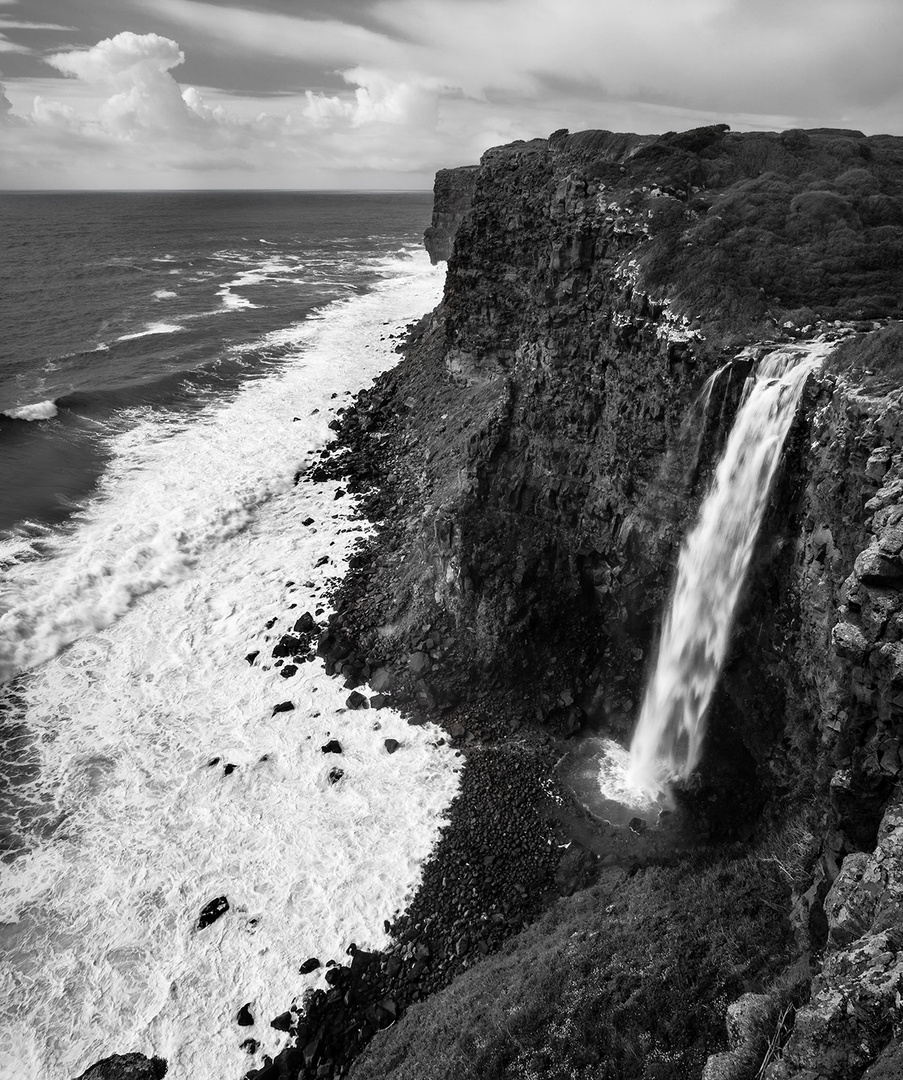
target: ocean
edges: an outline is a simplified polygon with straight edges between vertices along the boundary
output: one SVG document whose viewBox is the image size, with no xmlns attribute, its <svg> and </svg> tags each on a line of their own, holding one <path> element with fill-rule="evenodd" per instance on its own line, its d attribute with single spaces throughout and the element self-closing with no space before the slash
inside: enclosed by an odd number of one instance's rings
<svg viewBox="0 0 903 1080">
<path fill-rule="evenodd" d="M 393 710 L 357 712 L 344 708 L 348 691 L 315 660 L 286 679 L 268 658 L 273 646 L 304 611 L 326 619 L 329 589 L 365 528 L 339 484 L 294 482 L 328 440 L 330 420 L 350 395 L 398 360 L 394 349 L 404 326 L 437 304 L 444 279 L 419 246 L 432 204 L 429 194 L 254 193 L 9 194 L 0 196 L 4 257 L 0 265 L 0 821 L 0 1077 L 18 1080 L 71 1080 L 104 1055 L 136 1051 L 167 1058 L 171 1080 L 236 1080 L 287 1041 L 269 1022 L 324 979 L 297 970 L 308 957 L 342 959 L 350 943 L 373 948 L 386 942 L 384 925 L 412 893 L 457 787 L 459 762 L 431 726 L 410 728 Z M 214 923 L 198 930 L 200 910 L 223 895 L 230 909 Z M 256 1022 L 242 1028 L 235 1018 L 245 1004 Z M 321 749 L 333 738 L 343 746 L 341 760 Z M 335 784 L 328 775 L 340 760 L 343 777 Z"/>
</svg>

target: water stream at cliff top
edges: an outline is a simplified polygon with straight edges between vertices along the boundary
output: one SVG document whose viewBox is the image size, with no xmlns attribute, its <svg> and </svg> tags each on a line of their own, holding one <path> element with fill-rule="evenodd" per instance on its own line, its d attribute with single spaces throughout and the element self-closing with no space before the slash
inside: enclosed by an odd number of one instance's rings
<svg viewBox="0 0 903 1080">
<path fill-rule="evenodd" d="M 611 798 L 641 806 L 652 797 L 666 793 L 671 781 L 687 779 L 699 763 L 705 731 L 706 712 L 725 660 L 738 603 L 785 440 L 808 376 L 833 346 L 822 342 L 801 346 L 785 346 L 766 355 L 746 383 L 741 404 L 710 488 L 701 506 L 697 523 L 684 541 L 679 556 L 676 579 L 663 627 L 656 662 L 646 692 L 627 761 L 606 753 L 600 767 L 600 786 Z"/>
</svg>

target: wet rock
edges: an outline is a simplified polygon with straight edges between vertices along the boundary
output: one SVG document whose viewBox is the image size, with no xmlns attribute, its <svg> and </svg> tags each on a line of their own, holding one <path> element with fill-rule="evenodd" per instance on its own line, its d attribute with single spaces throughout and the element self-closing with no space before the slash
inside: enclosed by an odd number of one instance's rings
<svg viewBox="0 0 903 1080">
<path fill-rule="evenodd" d="M 203 929 L 217 920 L 229 910 L 229 903 L 225 895 L 214 899 L 204 906 L 199 915 L 196 926 L 198 930 Z"/>
<path fill-rule="evenodd" d="M 290 664 L 282 667 L 280 674 L 282 678 L 289 678 L 295 675 L 299 669 L 295 664 Z"/>
<path fill-rule="evenodd" d="M 274 658 L 286 658 L 302 652 L 306 651 L 306 643 L 301 639 L 296 636 L 286 634 L 282 636 L 280 640 L 273 649 L 272 654 Z"/>
<path fill-rule="evenodd" d="M 308 974 L 312 972 L 321 966 L 319 959 L 311 957 L 302 964 L 299 969 L 299 973 L 303 975 Z"/>
<path fill-rule="evenodd" d="M 245 659 L 249 665 L 253 666 L 256 659 L 259 655 L 259 649 L 246 655 Z"/>
<path fill-rule="evenodd" d="M 321 747 L 321 751 L 325 754 L 342 754 L 342 747 L 339 741 L 335 739 L 331 739 Z"/>
<path fill-rule="evenodd" d="M 389 704 L 389 698 L 383 694 L 375 694 L 371 696 L 369 703 L 370 708 L 375 709 L 380 709 Z"/>
<path fill-rule="evenodd" d="M 328 780 L 330 784 L 336 784 L 344 777 L 344 771 L 340 768 L 332 768 L 328 774 Z"/>
<path fill-rule="evenodd" d="M 164 1059 L 156 1057 L 149 1059 L 138 1052 L 124 1055 L 114 1055 L 104 1059 L 92 1066 L 77 1078 L 77 1080 L 160 1080 L 167 1075 L 168 1066 Z"/>
<path fill-rule="evenodd" d="M 312 614 L 306 611 L 295 623 L 293 629 L 296 634 L 311 634 L 317 629 L 317 625 Z"/>
<path fill-rule="evenodd" d="M 275 1029 L 280 1031 L 287 1032 L 291 1029 L 294 1018 L 291 1011 L 287 1011 L 270 1020 L 270 1026 Z"/>
<path fill-rule="evenodd" d="M 254 1019 L 250 1011 L 250 1003 L 245 1003 L 238 1011 L 236 1019 L 238 1025 L 244 1027 L 254 1025 Z"/>
<path fill-rule="evenodd" d="M 388 754 L 394 754 L 401 744 L 400 744 L 398 740 L 391 738 L 384 739 L 384 746 Z"/>
<path fill-rule="evenodd" d="M 384 667 L 379 667 L 374 670 L 371 675 L 369 680 L 369 684 L 372 690 L 378 693 L 387 691 L 391 691 L 394 687 L 394 680 L 389 670 Z"/>
<path fill-rule="evenodd" d="M 294 710 L 295 706 L 291 701 L 286 701 L 273 706 L 272 715 L 274 715 Z"/>
<path fill-rule="evenodd" d="M 239 1048 L 248 1054 L 251 1055 L 255 1054 L 259 1048 L 259 1042 L 252 1038 L 247 1038 L 240 1044 Z"/>
<path fill-rule="evenodd" d="M 233 763 L 226 763 L 223 768 L 223 772 L 225 776 L 229 776 L 236 770 L 237 766 Z"/>
<path fill-rule="evenodd" d="M 308 517 L 302 521 L 302 526 L 308 527 L 314 523 L 314 519 L 312 517 Z"/>
<path fill-rule="evenodd" d="M 353 710 L 365 709 L 368 708 L 368 700 L 364 695 L 357 691 L 353 691 L 346 700 L 346 707 Z"/>
<path fill-rule="evenodd" d="M 903 1041 L 896 1038 L 886 1046 L 876 1061 L 864 1073 L 861 1080 L 899 1080 L 903 1075 Z"/>
</svg>

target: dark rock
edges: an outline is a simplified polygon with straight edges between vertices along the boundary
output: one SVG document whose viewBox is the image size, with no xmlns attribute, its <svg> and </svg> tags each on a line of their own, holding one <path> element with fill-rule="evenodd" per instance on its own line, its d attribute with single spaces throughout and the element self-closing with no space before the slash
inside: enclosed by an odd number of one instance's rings
<svg viewBox="0 0 903 1080">
<path fill-rule="evenodd" d="M 341 780 L 344 775 L 344 771 L 340 768 L 332 768 L 328 774 L 328 780 L 330 784 L 335 784 Z"/>
<path fill-rule="evenodd" d="M 289 678 L 293 676 L 297 673 L 298 667 L 293 664 L 289 664 L 282 667 L 280 674 L 282 678 Z"/>
<path fill-rule="evenodd" d="M 335 492 L 334 496 L 334 500 L 337 500 L 342 497 L 346 494 L 345 490 L 339 487 Z"/>
<path fill-rule="evenodd" d="M 104 1059 L 92 1066 L 77 1078 L 77 1080 L 162 1080 L 166 1075 L 168 1067 L 165 1060 L 157 1057 L 150 1059 L 139 1053 L 131 1053 L 124 1055 L 114 1055 Z"/>
<path fill-rule="evenodd" d="M 240 1044 L 239 1048 L 248 1054 L 251 1055 L 255 1054 L 259 1048 L 259 1042 L 252 1038 L 247 1038 Z"/>
<path fill-rule="evenodd" d="M 214 899 L 204 906 L 199 915 L 196 926 L 198 930 L 203 929 L 217 920 L 229 910 L 229 903 L 225 895 Z"/>
<path fill-rule="evenodd" d="M 331 739 L 321 747 L 321 751 L 325 754 L 342 754 L 342 747 L 339 741 L 335 739 Z"/>
<path fill-rule="evenodd" d="M 302 964 L 299 969 L 299 973 L 303 975 L 308 974 L 312 972 L 321 966 L 319 959 L 311 957 Z"/>
<path fill-rule="evenodd" d="M 250 1003 L 245 1003 L 239 1010 L 237 1014 L 237 1024 L 240 1026 L 252 1026 L 254 1023 L 254 1019 L 250 1011 Z"/>
<path fill-rule="evenodd" d="M 276 624 L 277 620 L 275 617 L 269 620 L 264 624 L 266 629 L 270 629 Z"/>
<path fill-rule="evenodd" d="M 394 754 L 401 744 L 399 741 L 392 738 L 388 738 L 384 740 L 384 746 L 388 754 Z"/>
<path fill-rule="evenodd" d="M 253 665 L 256 659 L 259 654 L 259 649 L 246 655 L 245 659 L 249 665 Z"/>
<path fill-rule="evenodd" d="M 293 629 L 296 634 L 311 634 L 318 628 L 313 616 L 308 612 L 304 612 L 295 623 Z"/>
<path fill-rule="evenodd" d="M 368 709 L 368 701 L 366 697 L 357 691 L 353 691 L 346 700 L 346 707 L 353 710 Z"/>
<path fill-rule="evenodd" d="M 302 525 L 306 527 L 310 526 L 314 523 L 314 519 L 312 517 L 308 517 L 302 521 Z"/>
<path fill-rule="evenodd" d="M 286 658 L 305 651 L 307 646 L 304 641 L 296 636 L 288 635 L 284 635 L 273 649 L 272 654 L 274 658 Z"/>
<path fill-rule="evenodd" d="M 273 706 L 272 715 L 274 715 L 294 710 L 295 706 L 291 701 L 286 701 Z"/>
<path fill-rule="evenodd" d="M 233 763 L 226 763 L 223 768 L 224 775 L 228 776 L 232 774 L 236 770 L 237 766 Z"/>
<path fill-rule="evenodd" d="M 280 1031 L 287 1032 L 291 1029 L 294 1019 L 293 1015 L 291 1011 L 287 1011 L 270 1020 L 270 1026 L 275 1029 Z"/>
</svg>

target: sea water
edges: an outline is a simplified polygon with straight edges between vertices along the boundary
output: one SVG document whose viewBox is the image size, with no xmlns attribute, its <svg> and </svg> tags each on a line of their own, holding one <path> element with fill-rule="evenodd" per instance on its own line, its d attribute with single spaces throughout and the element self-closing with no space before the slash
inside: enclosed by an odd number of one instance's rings
<svg viewBox="0 0 903 1080">
<path fill-rule="evenodd" d="M 0 886 L 0 1075 L 18 1080 L 70 1080 L 104 1055 L 134 1051 L 166 1057 L 173 1080 L 239 1077 L 287 1040 L 268 1023 L 322 980 L 297 969 L 310 956 L 341 959 L 349 945 L 377 946 L 385 941 L 384 924 L 410 896 L 456 789 L 458 762 L 432 727 L 411 728 L 392 710 L 354 712 L 344 706 L 348 691 L 311 662 L 286 679 L 268 658 L 273 646 L 305 610 L 326 617 L 329 590 L 364 527 L 336 483 L 293 482 L 330 435 L 328 424 L 348 395 L 394 362 L 395 334 L 438 301 L 443 279 L 415 246 L 430 204 L 424 196 L 9 196 L 0 203 L 20 271 L 3 284 L 16 301 L 0 367 L 0 632 L 3 862 Z M 225 916 L 198 931 L 200 909 L 220 895 L 230 902 Z M 256 1023 L 239 1028 L 235 1014 L 247 1003 Z M 328 739 L 339 739 L 342 757 L 322 753 Z M 383 744 L 389 736 L 402 744 L 391 756 Z M 252 1055 L 240 1047 L 250 1037 L 260 1044 Z M 295 709 L 273 715 L 273 705 L 286 701 Z"/>
</svg>

